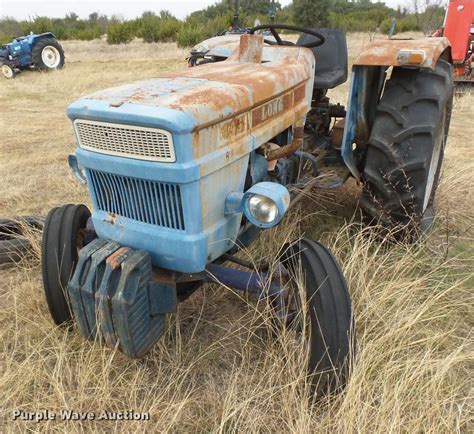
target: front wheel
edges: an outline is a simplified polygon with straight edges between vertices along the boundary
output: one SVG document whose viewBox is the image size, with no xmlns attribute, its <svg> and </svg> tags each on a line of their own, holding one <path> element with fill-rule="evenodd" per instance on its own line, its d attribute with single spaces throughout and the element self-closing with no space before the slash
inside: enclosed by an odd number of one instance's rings
<svg viewBox="0 0 474 434">
<path fill-rule="evenodd" d="M 51 316 L 58 326 L 69 322 L 72 318 L 67 292 L 67 286 L 74 272 L 78 258 L 78 253 L 85 243 L 87 222 L 91 215 L 89 209 L 84 205 L 76 205 L 70 204 L 57 208 L 53 208 L 48 214 L 44 224 L 41 249 L 41 261 L 44 290 Z"/>
<path fill-rule="evenodd" d="M 435 69 L 412 69 L 394 68 L 378 107 L 366 153 L 363 174 L 365 188 L 359 204 L 367 217 L 400 234 L 413 238 L 430 227 L 434 218 L 434 199 L 440 176 L 452 109 L 453 87 L 452 66 L 444 60 L 439 60 Z"/>
<path fill-rule="evenodd" d="M 309 341 L 309 363 L 308 370 L 312 378 L 312 383 L 318 395 L 336 392 L 342 389 L 348 381 L 351 359 L 355 352 L 354 322 L 350 297 L 344 276 L 334 257 L 328 249 L 320 243 L 307 239 L 303 239 L 295 243 L 285 246 L 282 262 L 283 267 L 288 271 L 290 288 L 287 300 L 287 316 L 296 326 L 298 331 L 302 331 L 305 324 Z"/>
<path fill-rule="evenodd" d="M 2 63 L 1 66 L 1 70 L 4 77 L 8 79 L 12 79 L 15 78 L 16 74 L 16 72 L 14 68 L 10 65 L 6 63 Z"/>
</svg>

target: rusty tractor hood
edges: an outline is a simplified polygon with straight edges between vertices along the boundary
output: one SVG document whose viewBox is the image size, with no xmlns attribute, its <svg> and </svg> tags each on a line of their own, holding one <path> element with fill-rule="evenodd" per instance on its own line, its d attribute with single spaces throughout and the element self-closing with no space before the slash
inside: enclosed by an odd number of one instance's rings
<svg viewBox="0 0 474 434">
<path fill-rule="evenodd" d="M 185 123 L 191 130 L 198 130 L 251 109 L 291 90 L 304 83 L 312 84 L 314 73 L 314 57 L 309 49 L 298 47 L 263 47 L 263 37 L 256 35 L 241 35 L 244 40 L 229 59 L 221 62 L 170 72 L 166 76 L 108 89 L 81 98 L 69 107 L 68 114 L 71 119 L 84 118 L 110 120 L 116 115 L 119 120 L 134 124 L 146 123 L 146 119 L 174 118 L 179 125 L 166 125 L 167 119 L 162 119 L 162 127 L 174 129 L 182 128 Z M 259 44 L 248 43 L 253 37 Z"/>
</svg>

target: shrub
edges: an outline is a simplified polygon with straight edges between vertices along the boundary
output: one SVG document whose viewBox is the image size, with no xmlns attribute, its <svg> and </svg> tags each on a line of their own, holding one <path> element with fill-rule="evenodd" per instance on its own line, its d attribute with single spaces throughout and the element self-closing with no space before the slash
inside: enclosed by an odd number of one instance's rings
<svg viewBox="0 0 474 434">
<path fill-rule="evenodd" d="M 417 22 L 416 17 L 412 15 L 413 16 L 407 16 L 397 21 L 396 30 L 396 32 L 399 32 L 417 31 L 421 30 Z"/>
<path fill-rule="evenodd" d="M 211 36 L 221 33 L 227 29 L 231 23 L 232 19 L 225 15 L 226 16 L 219 16 L 215 17 L 207 22 L 206 25 L 206 30 L 208 31 L 208 35 Z M 249 23 L 251 28 L 253 25 L 253 23 Z"/>
<path fill-rule="evenodd" d="M 145 16 L 141 21 L 141 28 L 139 34 L 143 39 L 144 41 L 149 43 L 154 42 L 158 42 L 160 38 L 159 35 L 160 25 L 160 21 L 158 17 L 154 16 Z"/>
<path fill-rule="evenodd" d="M 406 16 L 402 18 L 397 20 L 396 21 L 395 30 L 395 34 L 404 32 L 415 31 L 419 31 L 421 30 L 414 16 Z M 390 30 L 391 19 L 387 19 L 382 22 L 380 26 L 380 31 L 385 34 L 388 34 Z"/>
<path fill-rule="evenodd" d="M 26 21 L 21 23 L 22 34 L 26 35 L 32 32 L 38 34 L 52 31 L 53 27 L 52 19 L 45 17 L 37 17 L 32 21 Z"/>
<path fill-rule="evenodd" d="M 16 36 L 10 35 L 1 35 L 0 38 L 0 45 L 4 45 L 10 43 L 15 37 Z"/>
<path fill-rule="evenodd" d="M 70 32 L 70 38 L 74 39 L 83 40 L 90 41 L 88 40 L 100 39 L 101 35 L 101 31 L 99 27 L 97 26 L 95 27 L 78 30 L 74 30 Z"/>
<path fill-rule="evenodd" d="M 70 35 L 66 27 L 61 19 L 53 19 L 52 22 L 52 28 L 50 29 L 58 39 L 70 39 Z"/>
<path fill-rule="evenodd" d="M 183 26 L 176 35 L 176 41 L 179 47 L 184 48 L 193 46 L 200 42 L 208 37 L 208 34 L 203 26 L 198 26 L 188 24 Z"/>
<path fill-rule="evenodd" d="M 165 42 L 171 41 L 175 41 L 177 35 L 181 29 L 181 24 L 178 20 L 174 19 L 165 19 L 161 21 L 158 32 L 159 40 Z"/>
<path fill-rule="evenodd" d="M 22 35 L 22 30 L 19 22 L 12 18 L 7 17 L 0 19 L 0 44 L 9 43 L 14 38 Z"/>
<path fill-rule="evenodd" d="M 328 26 L 331 7 L 331 0 L 294 0 L 292 5 L 293 19 L 296 24 L 306 28 L 323 27 Z"/>
<path fill-rule="evenodd" d="M 126 22 L 129 31 L 132 37 L 142 37 L 142 20 L 141 18 L 137 18 Z"/>
<path fill-rule="evenodd" d="M 127 23 L 116 23 L 112 24 L 108 27 L 107 34 L 107 42 L 110 44 L 119 44 L 126 43 L 130 42 L 133 38 L 133 33 L 131 29 Z"/>
<path fill-rule="evenodd" d="M 392 20 L 389 18 L 385 18 L 387 19 L 383 20 L 380 26 L 380 32 L 384 34 L 389 34 Z M 397 26 L 395 26 L 395 34 L 397 31 Z"/>
</svg>

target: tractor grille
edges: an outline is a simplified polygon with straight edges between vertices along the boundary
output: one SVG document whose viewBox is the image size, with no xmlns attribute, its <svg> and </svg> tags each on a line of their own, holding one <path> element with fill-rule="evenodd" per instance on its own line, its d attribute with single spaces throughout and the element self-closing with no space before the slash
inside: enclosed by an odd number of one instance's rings
<svg viewBox="0 0 474 434">
<path fill-rule="evenodd" d="M 159 129 L 100 122 L 81 120 L 75 120 L 74 125 L 79 144 L 82 148 L 101 153 L 138 159 L 162 162 L 172 162 L 176 161 L 172 137 L 169 132 Z"/>
<path fill-rule="evenodd" d="M 89 173 L 97 208 L 101 210 L 141 222 L 177 230 L 185 230 L 185 226 L 181 196 L 180 186 L 175 184 L 157 182 L 127 177 L 89 169 Z"/>
</svg>

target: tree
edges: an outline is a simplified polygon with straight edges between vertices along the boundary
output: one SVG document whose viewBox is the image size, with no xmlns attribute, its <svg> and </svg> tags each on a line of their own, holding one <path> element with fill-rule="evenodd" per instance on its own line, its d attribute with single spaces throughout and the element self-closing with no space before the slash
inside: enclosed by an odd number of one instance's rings
<svg viewBox="0 0 474 434">
<path fill-rule="evenodd" d="M 423 32 L 425 35 L 430 33 L 441 25 L 444 15 L 445 10 L 444 6 L 446 2 L 445 0 L 412 0 L 412 7 L 418 26 Z"/>
<path fill-rule="evenodd" d="M 272 0 L 240 0 L 240 10 L 243 15 L 268 15 L 272 9 Z M 275 1 L 275 5 L 274 6 L 276 11 L 281 10 L 281 5 L 279 1 Z"/>
<path fill-rule="evenodd" d="M 79 16 L 74 12 L 70 12 L 65 15 L 65 21 L 72 22 L 77 22 L 79 20 Z"/>
<path fill-rule="evenodd" d="M 324 27 L 329 25 L 329 15 L 331 4 L 331 0 L 294 0 L 293 5 L 293 20 L 295 24 L 307 28 Z"/>
<path fill-rule="evenodd" d="M 159 14 L 161 20 L 176 20 L 175 16 L 169 11 L 167 10 L 161 10 Z"/>
<path fill-rule="evenodd" d="M 8 17 L 0 18 L 0 44 L 9 43 L 14 38 L 22 35 L 22 29 L 20 23 L 13 18 Z"/>
</svg>

